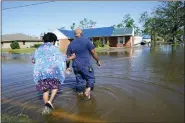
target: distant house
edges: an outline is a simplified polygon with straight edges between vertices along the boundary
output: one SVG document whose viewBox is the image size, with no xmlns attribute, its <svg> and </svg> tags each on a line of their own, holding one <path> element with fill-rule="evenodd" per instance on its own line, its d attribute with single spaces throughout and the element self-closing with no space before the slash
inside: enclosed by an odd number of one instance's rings
<svg viewBox="0 0 185 123">
<path fill-rule="evenodd" d="M 109 46 L 112 47 L 121 47 L 123 46 L 130 47 L 134 46 L 134 29 L 132 28 L 114 28 L 114 30 L 111 36 L 110 35 L 110 39 Z"/>
<path fill-rule="evenodd" d="M 145 43 L 151 42 L 151 36 L 149 35 L 143 35 L 142 43 L 143 42 L 147 42 Z"/>
<path fill-rule="evenodd" d="M 133 39 L 134 33 L 134 29 L 132 28 L 114 28 L 112 25 L 111 27 L 93 28 L 87 29 L 83 29 L 83 36 L 88 38 L 93 42 L 97 40 L 101 40 L 104 46 L 106 44 L 110 46 L 111 47 L 124 47 L 122 46 L 130 47 L 134 45 L 134 37 Z M 59 40 L 59 45 L 61 49 L 66 48 L 71 41 L 75 38 L 73 30 L 66 30 L 56 29 L 54 32 L 57 36 Z"/>
<path fill-rule="evenodd" d="M 35 37 L 27 35 L 21 33 L 17 33 L 15 34 L 8 34 L 2 35 L 1 46 L 3 48 L 11 48 L 10 45 L 13 41 L 17 41 L 19 44 L 21 49 L 22 48 L 29 48 L 35 44 L 39 44 L 44 42 L 43 41 L 37 37 Z"/>
</svg>

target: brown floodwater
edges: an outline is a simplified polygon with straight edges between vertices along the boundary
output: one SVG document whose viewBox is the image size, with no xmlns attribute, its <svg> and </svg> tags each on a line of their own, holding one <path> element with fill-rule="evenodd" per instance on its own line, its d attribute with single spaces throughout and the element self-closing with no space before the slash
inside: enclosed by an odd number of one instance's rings
<svg viewBox="0 0 185 123">
<path fill-rule="evenodd" d="M 13 116 L 21 114 L 27 115 L 31 119 L 34 121 L 47 122 L 102 122 L 175 122 L 173 123 L 184 122 L 184 46 L 182 45 L 176 46 L 162 45 L 160 46 L 151 46 L 153 47 L 143 46 L 116 52 L 111 52 L 99 53 L 100 58 L 102 63 L 102 67 L 97 67 L 94 61 L 93 62 L 96 77 L 95 88 L 92 94 L 92 98 L 90 101 L 86 101 L 75 93 L 74 89 L 75 85 L 75 78 L 73 74 L 68 75 L 58 94 L 54 101 L 55 109 L 51 116 L 42 116 L 41 112 L 43 108 L 42 95 L 35 90 L 35 84 L 32 77 L 33 66 L 30 60 L 30 54 L 3 54 L 2 61 L 1 106 L 1 113 L 7 113 Z"/>
</svg>

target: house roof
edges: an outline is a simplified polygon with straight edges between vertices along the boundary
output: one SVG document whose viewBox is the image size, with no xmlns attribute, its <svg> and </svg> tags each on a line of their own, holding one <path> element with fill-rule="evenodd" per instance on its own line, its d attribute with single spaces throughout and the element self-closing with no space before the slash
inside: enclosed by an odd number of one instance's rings
<svg viewBox="0 0 185 123">
<path fill-rule="evenodd" d="M 21 33 L 17 33 L 15 34 L 8 34 L 2 35 L 2 41 L 17 41 L 21 40 L 30 41 L 35 41 L 42 40 L 37 37 L 26 35 Z"/>
<path fill-rule="evenodd" d="M 115 28 L 111 36 L 119 36 L 132 35 L 133 33 L 133 28 Z"/>
<path fill-rule="evenodd" d="M 83 36 L 86 37 L 90 38 L 91 37 L 102 37 L 111 36 L 114 29 L 114 27 L 112 26 L 110 27 L 96 28 L 85 29 L 81 30 L 83 31 Z M 72 30 L 60 30 L 59 28 L 60 33 L 61 32 L 69 38 L 74 38 L 75 36 L 74 35 L 74 31 Z"/>
<path fill-rule="evenodd" d="M 83 32 L 83 36 L 86 37 L 90 38 L 91 37 L 104 37 L 119 36 L 126 36 L 130 35 L 129 36 L 133 35 L 133 28 L 114 28 L 112 25 L 111 27 L 107 27 L 97 28 L 84 29 L 82 30 Z M 76 36 L 74 36 L 74 31 L 72 30 L 65 30 L 57 29 L 67 37 L 70 39 L 72 39 Z"/>
<path fill-rule="evenodd" d="M 143 39 L 151 39 L 151 36 L 149 35 L 143 35 Z"/>
</svg>

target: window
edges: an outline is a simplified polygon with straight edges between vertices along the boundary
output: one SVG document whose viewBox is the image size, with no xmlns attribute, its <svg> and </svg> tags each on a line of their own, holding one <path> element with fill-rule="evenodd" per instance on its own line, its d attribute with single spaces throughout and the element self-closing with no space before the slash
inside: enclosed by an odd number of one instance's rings
<svg viewBox="0 0 185 123">
<path fill-rule="evenodd" d="M 107 44 L 108 38 L 107 36 L 105 39 L 105 44 Z"/>
<path fill-rule="evenodd" d="M 125 37 L 118 37 L 118 43 L 125 44 Z"/>
<path fill-rule="evenodd" d="M 102 38 L 103 44 L 103 45 L 107 44 L 105 42 L 105 37 Z"/>
<path fill-rule="evenodd" d="M 25 41 L 23 41 L 23 45 L 25 45 Z"/>
<path fill-rule="evenodd" d="M 120 43 L 123 44 L 123 39 L 124 38 L 120 37 Z"/>
</svg>

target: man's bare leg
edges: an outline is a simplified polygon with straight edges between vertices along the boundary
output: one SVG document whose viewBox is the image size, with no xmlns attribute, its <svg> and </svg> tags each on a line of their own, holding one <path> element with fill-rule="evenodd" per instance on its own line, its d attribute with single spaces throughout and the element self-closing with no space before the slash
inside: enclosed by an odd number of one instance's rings
<svg viewBox="0 0 185 123">
<path fill-rule="evenodd" d="M 90 99 L 91 89 L 90 87 L 89 87 L 85 89 L 84 95 L 86 100 L 89 100 Z"/>
</svg>

